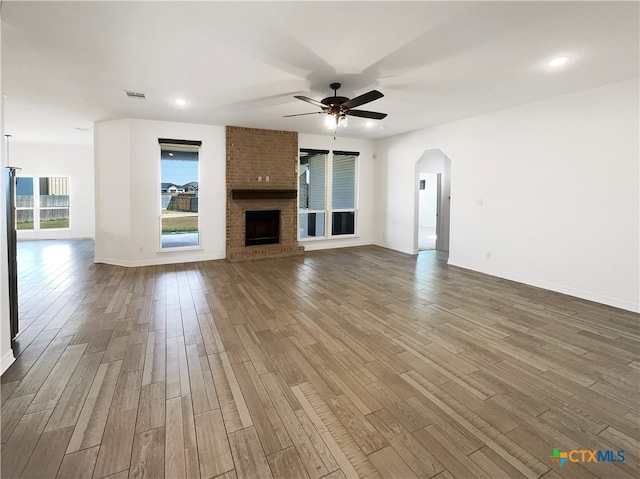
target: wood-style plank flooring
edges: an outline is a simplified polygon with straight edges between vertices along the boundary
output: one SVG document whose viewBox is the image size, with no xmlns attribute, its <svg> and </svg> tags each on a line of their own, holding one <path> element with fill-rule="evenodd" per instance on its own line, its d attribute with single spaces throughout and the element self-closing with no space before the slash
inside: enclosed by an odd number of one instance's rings
<svg viewBox="0 0 640 479">
<path fill-rule="evenodd" d="M 2 478 L 35 477 L 85 478 L 353 478 L 640 478 L 639 392 L 640 388 L 639 315 L 453 267 L 436 251 L 409 256 L 373 246 L 308 253 L 303 257 L 232 264 L 222 261 L 133 268 L 94 264 L 91 240 L 24 242 L 19 244 L 21 333 L 16 346 L 17 360 L 2 378 Z M 625 462 L 567 462 L 561 467 L 549 458 L 555 450 L 624 450 Z"/>
</svg>

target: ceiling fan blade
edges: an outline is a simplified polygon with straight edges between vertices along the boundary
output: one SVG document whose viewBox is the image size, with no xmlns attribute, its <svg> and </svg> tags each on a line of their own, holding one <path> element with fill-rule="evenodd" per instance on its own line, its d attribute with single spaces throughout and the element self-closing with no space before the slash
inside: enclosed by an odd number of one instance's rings
<svg viewBox="0 0 640 479">
<path fill-rule="evenodd" d="M 385 118 L 387 115 L 386 113 L 382 113 L 369 111 L 359 110 L 350 110 L 345 114 L 352 116 L 360 117 L 364 118 L 380 120 Z"/>
<path fill-rule="evenodd" d="M 295 114 L 285 115 L 282 117 L 291 117 L 309 115 L 318 114 L 322 114 L 325 112 L 311 112 L 309 113 Z"/>
<path fill-rule="evenodd" d="M 304 101 L 318 107 L 325 109 L 326 105 L 318 101 L 308 97 L 299 95 L 297 95 L 293 97 L 295 98 Z"/>
<path fill-rule="evenodd" d="M 383 97 L 384 95 L 380 92 L 376 90 L 371 91 L 356 97 L 342 104 L 341 106 L 348 109 L 354 108 L 359 106 L 373 101 Z"/>
</svg>

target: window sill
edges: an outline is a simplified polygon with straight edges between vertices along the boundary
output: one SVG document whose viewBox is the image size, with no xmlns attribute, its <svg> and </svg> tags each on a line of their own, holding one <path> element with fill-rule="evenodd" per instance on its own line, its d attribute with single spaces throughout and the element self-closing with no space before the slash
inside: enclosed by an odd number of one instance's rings
<svg viewBox="0 0 640 479">
<path fill-rule="evenodd" d="M 299 243 L 300 242 L 312 242 L 329 240 L 350 239 L 358 239 L 360 235 L 353 234 L 355 235 L 340 235 L 328 237 L 316 237 L 302 238 L 298 238 Z"/>
<path fill-rule="evenodd" d="M 58 231 L 68 231 L 72 228 L 65 227 L 63 228 L 53 228 L 25 229 L 16 229 L 17 233 L 24 232 L 37 232 Z"/>
<path fill-rule="evenodd" d="M 180 246 L 165 248 L 161 248 L 157 250 L 156 249 L 156 253 L 169 253 L 174 252 L 191 251 L 195 251 L 204 250 L 203 246 L 197 245 L 199 246 Z"/>
</svg>

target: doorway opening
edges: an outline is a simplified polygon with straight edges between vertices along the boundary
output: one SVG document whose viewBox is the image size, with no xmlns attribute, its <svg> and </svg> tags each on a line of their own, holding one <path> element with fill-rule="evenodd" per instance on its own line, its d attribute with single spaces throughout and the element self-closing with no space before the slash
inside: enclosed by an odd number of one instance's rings
<svg viewBox="0 0 640 479">
<path fill-rule="evenodd" d="M 438 233 L 437 223 L 439 207 L 439 194 L 440 190 L 441 174 L 420 172 L 419 187 L 418 246 L 418 251 L 431 250 L 435 250 Z"/>
<path fill-rule="evenodd" d="M 414 251 L 436 250 L 448 253 L 449 249 L 451 182 L 451 161 L 439 148 L 425 151 L 416 163 L 415 176 L 415 194 Z"/>
</svg>

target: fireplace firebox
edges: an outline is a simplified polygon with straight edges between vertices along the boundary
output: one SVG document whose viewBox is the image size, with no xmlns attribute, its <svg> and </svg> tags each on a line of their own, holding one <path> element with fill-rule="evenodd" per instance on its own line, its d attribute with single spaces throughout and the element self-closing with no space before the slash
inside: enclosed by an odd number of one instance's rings
<svg viewBox="0 0 640 479">
<path fill-rule="evenodd" d="M 280 210 L 260 210 L 258 211 L 246 211 L 245 226 L 245 246 L 249 246 L 271 244 L 278 244 L 280 241 Z"/>
</svg>

